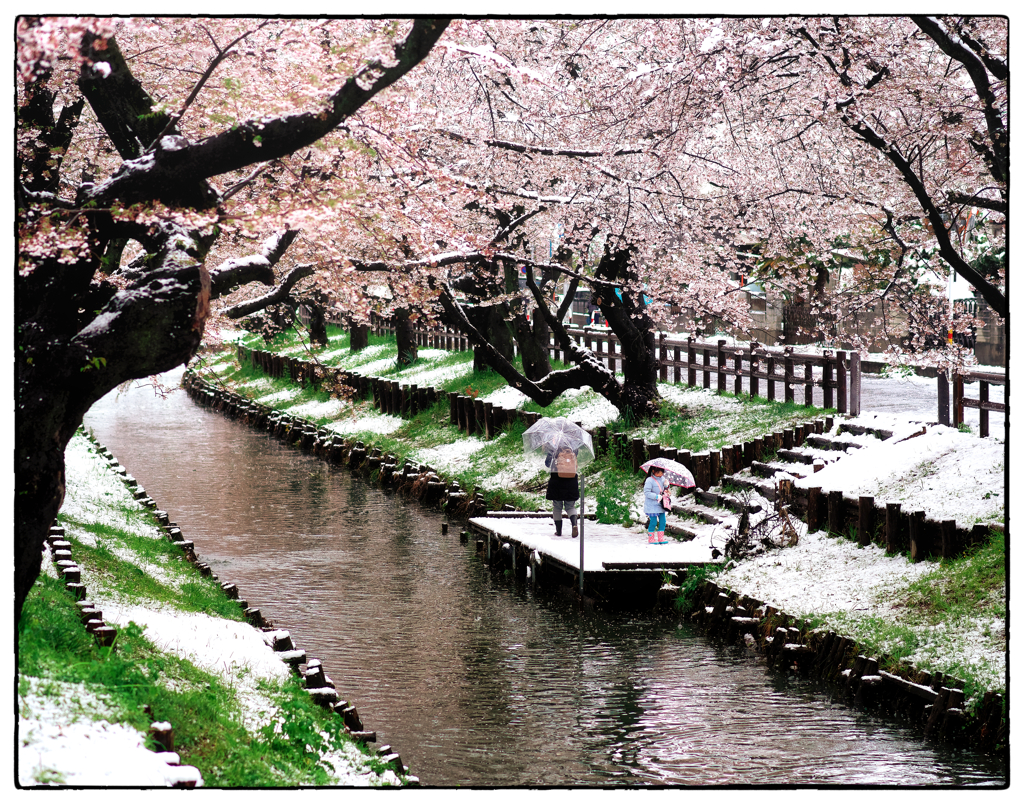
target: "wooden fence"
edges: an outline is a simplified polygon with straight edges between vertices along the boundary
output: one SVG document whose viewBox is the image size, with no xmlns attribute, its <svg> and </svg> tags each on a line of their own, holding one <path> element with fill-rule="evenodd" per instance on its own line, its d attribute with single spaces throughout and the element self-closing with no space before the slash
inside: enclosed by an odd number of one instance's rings
<svg viewBox="0 0 1024 804">
<path fill-rule="evenodd" d="M 950 383 L 945 373 L 940 372 L 938 376 L 938 416 L 940 424 L 958 426 L 964 422 L 964 407 L 979 409 L 979 430 L 981 438 L 988 437 L 990 433 L 989 422 L 989 412 L 1008 413 L 1006 404 L 989 401 L 990 385 L 1006 386 L 1006 375 L 980 372 L 953 373 L 952 423 L 950 419 Z M 979 382 L 979 396 L 976 400 L 965 396 L 965 383 Z"/>
<path fill-rule="evenodd" d="M 754 488 L 767 499 L 790 506 L 791 512 L 805 519 L 811 532 L 823 527 L 833 534 L 853 534 L 861 544 L 873 542 L 892 552 L 908 552 L 913 562 L 929 557 L 953 558 L 985 539 L 989 526 L 958 527 L 955 521 L 927 519 L 924 510 L 902 511 L 900 503 L 876 503 L 872 496 L 849 497 L 842 492 L 815 487 L 794 487 L 792 481 L 772 481 L 780 467 L 765 462 L 773 455 L 788 459 L 790 452 L 806 445 L 822 449 L 845 449 L 851 444 L 822 436 L 834 428 L 833 416 L 827 416 L 747 441 L 697 453 L 628 436 L 602 426 L 590 429 L 596 455 L 615 454 L 636 473 L 643 462 L 662 456 L 680 462 L 690 470 L 696 482 L 695 495 L 704 499 L 712 488 L 726 482 L 742 488 Z M 490 439 L 517 421 L 528 427 L 542 417 L 539 413 L 505 408 L 477 398 L 433 387 L 402 384 L 396 381 L 318 365 L 301 359 L 237 345 L 239 364 L 249 363 L 276 377 L 289 376 L 295 383 L 319 385 L 331 381 L 350 386 L 358 399 L 372 396 L 374 407 L 387 414 L 409 418 L 447 398 L 450 424 L 466 434 Z M 843 422 L 837 432 L 872 433 L 883 439 L 893 434 Z M 737 474 L 749 468 L 752 476 L 766 478 L 768 483 Z"/>
<path fill-rule="evenodd" d="M 859 353 L 827 350 L 821 355 L 796 354 L 792 347 L 768 348 L 754 341 L 748 346 L 728 346 L 726 341 L 700 342 L 689 336 L 685 340 L 660 333 L 655 342 L 660 381 L 715 389 L 720 393 L 731 391 L 738 395 L 746 392 L 753 397 L 761 396 L 763 380 L 766 399 L 796 403 L 797 389 L 802 388 L 802 403 L 808 407 L 814 405 L 814 388 L 821 388 L 821 406 L 852 416 L 859 416 L 861 408 L 861 363 Z M 568 329 L 572 337 L 615 371 L 624 359 L 621 343 L 614 333 L 604 327 Z M 428 328 L 413 328 L 417 345 L 466 352 L 471 346 L 466 335 L 446 327 Z M 371 326 L 375 335 L 393 335 L 396 329 L 387 320 L 375 317 Z M 551 358 L 565 362 L 567 354 L 552 340 L 548 346 Z"/>
</svg>

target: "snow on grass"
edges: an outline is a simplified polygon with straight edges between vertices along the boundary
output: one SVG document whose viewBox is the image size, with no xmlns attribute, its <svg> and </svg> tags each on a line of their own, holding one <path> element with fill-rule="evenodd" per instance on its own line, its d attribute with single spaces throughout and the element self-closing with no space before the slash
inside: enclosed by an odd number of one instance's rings
<svg viewBox="0 0 1024 804">
<path fill-rule="evenodd" d="M 103 612 L 106 620 L 120 629 L 133 622 L 143 628 L 146 637 L 161 651 L 187 660 L 197 667 L 222 677 L 231 684 L 242 713 L 242 723 L 253 733 L 273 720 L 277 707 L 273 700 L 258 690 L 257 681 L 264 680 L 282 682 L 288 678 L 290 669 L 263 639 L 260 632 L 247 623 L 229 620 L 198 613 L 184 613 L 173 609 L 121 603 L 96 593 L 93 598 Z"/>
<path fill-rule="evenodd" d="M 323 402 L 316 400 L 309 401 L 289 408 L 288 413 L 292 415 L 305 417 L 311 419 L 338 417 L 348 405 L 336 399 L 331 399 Z"/>
<path fill-rule="evenodd" d="M 469 437 L 438 447 L 416 450 L 414 456 L 418 462 L 430 466 L 440 473 L 449 472 L 458 472 L 464 470 L 467 465 L 467 459 L 476 452 L 487 445 L 487 441 L 473 437 Z"/>
<path fill-rule="evenodd" d="M 718 395 L 715 390 L 665 383 L 659 383 L 657 387 L 660 395 L 664 398 L 679 405 L 694 408 L 702 408 L 731 413 L 737 413 L 744 407 L 745 403 L 735 398 Z"/>
<path fill-rule="evenodd" d="M 257 377 L 250 380 L 240 381 L 237 384 L 237 388 L 242 389 L 257 396 L 261 392 L 269 391 L 274 388 L 274 381 L 268 377 Z"/>
<path fill-rule="evenodd" d="M 159 650 L 186 659 L 199 668 L 228 678 L 237 677 L 239 670 L 246 678 L 276 680 L 285 680 L 289 674 L 289 668 L 264 641 L 259 631 L 247 623 L 194 612 L 182 612 L 168 607 L 158 608 L 136 604 L 124 604 L 97 591 L 91 598 L 100 605 L 106 620 L 120 629 L 132 621 L 143 628 L 146 636 Z"/>
<path fill-rule="evenodd" d="M 852 419 L 849 423 L 893 430 L 893 437 L 883 442 L 870 435 L 841 437 L 863 444 L 862 449 L 849 449 L 842 459 L 795 483 L 801 487 L 819 486 L 824 490 L 839 490 L 852 496 L 874 496 L 877 504 L 900 501 L 904 510 L 924 510 L 929 517 L 938 520 L 955 519 L 960 526 L 970 526 L 978 522 L 1000 521 L 1003 517 L 1005 473 L 1003 440 L 993 437 L 983 439 L 942 425 L 929 426 L 923 435 L 913 436 L 923 428 L 901 416 L 868 413 Z"/>
<path fill-rule="evenodd" d="M 395 432 L 406 423 L 401 417 L 373 412 L 360 415 L 347 419 L 336 420 L 325 425 L 327 429 L 343 435 L 367 432 L 385 435 Z"/>
<path fill-rule="evenodd" d="M 256 402 L 269 405 L 291 399 L 299 395 L 302 391 L 301 387 L 296 386 L 287 388 L 256 398 Z"/>
<path fill-rule="evenodd" d="M 375 344 L 353 353 L 347 348 L 324 352 L 320 357 L 321 361 L 331 360 L 331 365 L 339 368 L 354 369 L 358 368 L 363 369 L 380 355 L 387 351 L 394 352 L 394 348 L 387 344 Z M 393 357 L 383 362 L 389 365 L 394 363 L 395 358 Z"/>
<path fill-rule="evenodd" d="M 51 682 L 23 676 L 18 701 L 18 781 L 22 786 L 63 785 L 74 787 L 166 787 L 181 779 L 191 779 L 202 785 L 201 775 L 192 766 L 171 767 L 167 762 L 179 759 L 176 753 L 156 753 L 146 747 L 146 735 L 130 726 L 98 720 L 106 708 L 102 700 L 82 685 L 62 684 L 58 695 L 49 689 Z"/>
<path fill-rule="evenodd" d="M 401 383 L 415 384 L 421 387 L 438 386 L 460 377 L 469 377 L 472 373 L 472 361 L 468 361 L 431 368 L 417 365 L 398 373 L 397 377 Z"/>
<path fill-rule="evenodd" d="M 1004 688 L 1006 667 L 1006 634 L 1004 621 L 993 617 L 964 617 L 953 621 L 949 620 L 915 630 L 919 643 L 915 651 L 907 657 L 907 661 L 916 666 L 957 666 L 970 667 L 981 689 L 995 690 Z"/>
<path fill-rule="evenodd" d="M 120 528 L 134 535 L 158 537 L 153 529 L 145 527 L 135 514 L 142 511 L 142 505 L 133 498 L 122 481 L 114 473 L 106 460 L 99 456 L 90 442 L 83 437 L 74 437 L 65 450 L 65 460 L 68 490 L 61 512 L 62 516 L 81 522 L 89 522 Z M 71 525 L 70 530 L 78 540 L 90 546 L 95 546 L 94 534 Z M 70 493 L 73 486 L 76 493 Z"/>
<path fill-rule="evenodd" d="M 897 581 L 908 582 L 935 568 L 927 563 L 912 564 L 903 556 L 886 557 L 884 550 L 874 545 L 860 546 L 852 540 L 828 536 L 822 531 L 802 535 L 797 546 L 772 551 L 744 561 L 734 568 L 723 573 L 717 580 L 723 585 L 742 592 L 795 616 L 802 616 L 839 611 L 870 611 L 881 616 L 892 616 L 892 608 L 878 600 L 879 591 Z"/>
<path fill-rule="evenodd" d="M 491 403 L 492 405 L 508 409 L 517 409 L 522 407 L 529 398 L 519 390 L 511 386 L 504 386 L 480 398 L 485 402 Z"/>
<path fill-rule="evenodd" d="M 579 392 L 586 391 L 588 395 L 563 415 L 572 422 L 580 422 L 584 428 L 589 429 L 597 428 L 617 419 L 619 415 L 619 410 L 606 399 L 593 393 L 587 386 Z M 562 396 L 569 396 L 568 393 Z"/>
<path fill-rule="evenodd" d="M 393 368 L 396 364 L 397 357 L 390 356 L 389 357 L 364 363 L 357 363 L 348 367 L 365 376 L 374 376 L 385 370 Z"/>
</svg>

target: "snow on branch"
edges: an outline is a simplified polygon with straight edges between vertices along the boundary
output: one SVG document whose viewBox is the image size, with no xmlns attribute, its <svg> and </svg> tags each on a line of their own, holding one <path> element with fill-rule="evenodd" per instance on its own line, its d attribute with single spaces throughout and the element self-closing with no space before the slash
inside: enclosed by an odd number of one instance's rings
<svg viewBox="0 0 1024 804">
<path fill-rule="evenodd" d="M 227 260 L 211 272 L 211 299 L 219 298 L 236 286 L 256 281 L 270 286 L 275 282 L 273 269 L 298 234 L 298 230 L 289 229 L 274 234 L 265 241 L 259 254 Z"/>
</svg>

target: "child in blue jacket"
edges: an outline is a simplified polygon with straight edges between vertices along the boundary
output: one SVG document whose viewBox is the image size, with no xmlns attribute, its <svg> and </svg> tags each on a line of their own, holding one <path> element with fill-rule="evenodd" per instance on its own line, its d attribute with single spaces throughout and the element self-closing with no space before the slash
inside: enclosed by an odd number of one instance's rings
<svg viewBox="0 0 1024 804">
<path fill-rule="evenodd" d="M 671 507 L 667 484 L 663 477 L 665 471 L 661 468 L 656 466 L 651 468 L 650 473 L 644 484 L 644 513 L 649 516 L 648 533 L 648 544 L 667 544 L 668 540 L 665 535 L 667 509 Z"/>
</svg>

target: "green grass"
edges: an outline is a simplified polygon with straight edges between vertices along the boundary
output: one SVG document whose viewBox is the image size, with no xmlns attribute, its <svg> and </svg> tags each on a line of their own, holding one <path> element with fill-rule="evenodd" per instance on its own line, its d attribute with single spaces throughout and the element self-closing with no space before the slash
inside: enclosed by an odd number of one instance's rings
<svg viewBox="0 0 1024 804">
<path fill-rule="evenodd" d="M 1005 535 L 998 531 L 990 531 L 989 539 L 985 543 L 975 546 L 964 557 L 944 561 L 909 586 L 904 605 L 919 617 L 935 622 L 947 616 L 971 616 L 988 615 L 1002 618 L 1006 617 L 1006 564 Z"/>
<path fill-rule="evenodd" d="M 637 484 L 637 478 L 628 470 L 616 465 L 614 461 L 607 461 L 610 465 L 602 471 L 593 484 L 597 522 L 628 526 L 633 523 L 631 499 Z"/>
<path fill-rule="evenodd" d="M 257 685 L 271 700 L 269 727 L 252 732 L 244 724 L 236 688 L 250 673 L 244 666 L 229 676 L 215 675 L 157 647 L 134 621 L 119 627 L 113 647 L 100 647 L 79 620 L 77 607 L 62 583 L 44 572 L 39 576 L 26 601 L 18 627 L 19 704 L 27 717 L 33 697 L 55 698 L 71 719 L 104 721 L 133 727 L 145 734 L 153 721 L 169 721 L 174 729 L 175 748 L 184 763 L 198 767 L 208 787 L 270 787 L 332 784 L 333 771 L 322 756 L 345 742 L 364 754 L 363 770 L 383 769 L 383 764 L 344 734 L 342 718 L 316 705 L 293 673 L 285 683 L 257 681 Z M 241 621 L 244 614 L 211 577 L 203 577 L 185 560 L 179 547 L 159 536 L 152 513 L 134 506 L 116 492 L 102 492 L 89 500 L 98 507 L 95 520 L 59 515 L 88 587 L 102 600 L 107 597 L 149 608 L 172 609 Z M 34 778 L 37 783 L 63 783 L 60 771 L 41 770 Z M 81 487 L 69 486 L 69 494 L 82 493 Z"/>
<path fill-rule="evenodd" d="M 29 676 L 46 680 L 34 686 L 37 693 L 67 698 L 70 685 L 81 685 L 101 698 L 103 720 L 128 725 L 146 733 L 152 721 L 169 721 L 174 729 L 175 747 L 183 762 L 199 768 L 207 786 L 291 786 L 297 784 L 329 784 L 331 779 L 319 753 L 343 738 L 341 719 L 317 707 L 303 690 L 295 677 L 274 694 L 284 717 L 274 719 L 283 723 L 283 735 L 265 730 L 254 736 L 241 724 L 236 696 L 223 679 L 157 649 L 134 623 L 120 629 L 113 648 L 99 647 L 79 622 L 72 599 L 57 580 L 43 574 L 29 594 L 18 631 L 20 690 L 24 695 L 30 688 Z M 80 714 L 85 719 L 97 713 L 92 703 L 82 704 Z"/>
<path fill-rule="evenodd" d="M 814 615 L 808 618 L 815 627 L 827 627 L 856 639 L 861 650 L 877 656 L 886 656 L 882 669 L 895 670 L 913 657 L 912 665 L 920 669 L 950 673 L 966 681 L 965 693 L 970 700 L 986 689 L 1003 689 L 1001 675 L 995 672 L 985 660 L 969 661 L 950 658 L 957 647 L 957 627 L 986 616 L 1004 624 L 1006 615 L 1006 571 L 1005 536 L 993 530 L 988 541 L 977 546 L 963 557 L 942 562 L 911 583 L 886 590 L 880 597 L 895 609 L 895 617 L 866 617 L 849 612 L 836 612 Z M 988 636 L 996 646 L 1004 644 L 1005 634 L 998 625 Z"/>
</svg>

